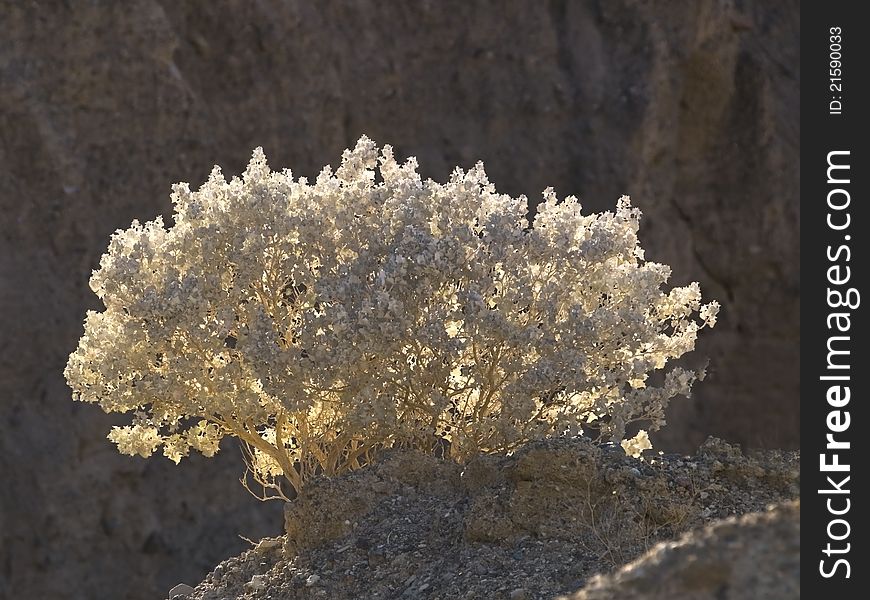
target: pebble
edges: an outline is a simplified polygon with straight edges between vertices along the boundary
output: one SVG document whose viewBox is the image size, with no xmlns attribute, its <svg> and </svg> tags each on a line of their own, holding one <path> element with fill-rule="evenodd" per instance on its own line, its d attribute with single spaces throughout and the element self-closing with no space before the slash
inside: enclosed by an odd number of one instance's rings
<svg viewBox="0 0 870 600">
<path fill-rule="evenodd" d="M 312 574 L 306 579 L 305 586 L 307 587 L 311 587 L 317 584 L 320 580 L 320 576 L 316 574 Z"/>
<path fill-rule="evenodd" d="M 386 559 L 384 550 L 379 549 L 373 549 L 368 552 L 368 563 L 374 566 L 379 565 L 384 563 Z"/>
<path fill-rule="evenodd" d="M 178 597 L 182 597 L 194 592 L 194 588 L 189 585 L 184 583 L 180 583 L 173 587 L 169 592 L 169 596 L 170 600 Z"/>
<path fill-rule="evenodd" d="M 356 540 L 355 545 L 359 548 L 364 550 L 368 550 L 372 545 L 371 541 L 367 538 L 361 537 Z"/>
<path fill-rule="evenodd" d="M 266 586 L 266 579 L 264 575 L 254 575 L 251 579 L 246 585 L 247 588 L 254 591 L 263 590 Z"/>
<path fill-rule="evenodd" d="M 604 442 L 598 445 L 604 453 L 623 453 L 622 447 L 613 442 Z"/>
<path fill-rule="evenodd" d="M 527 592 L 524 588 L 516 588 L 510 592 L 509 597 L 510 600 L 527 600 L 529 596 Z"/>
<path fill-rule="evenodd" d="M 256 549 L 257 551 L 262 552 L 270 550 L 275 548 L 281 546 L 282 542 L 281 538 L 264 538 L 257 544 Z"/>
</svg>

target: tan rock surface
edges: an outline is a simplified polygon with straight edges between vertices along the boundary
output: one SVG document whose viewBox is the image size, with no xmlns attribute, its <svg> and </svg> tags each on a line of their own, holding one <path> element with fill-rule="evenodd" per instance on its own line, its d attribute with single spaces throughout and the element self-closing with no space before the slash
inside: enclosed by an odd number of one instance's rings
<svg viewBox="0 0 870 600">
<path fill-rule="evenodd" d="M 596 578 L 580 592 L 562 600 L 730 600 L 792 600 L 800 597 L 800 500 L 774 506 L 770 511 L 731 518 L 685 534 L 678 541 L 659 544 L 643 556 L 611 575 Z"/>
</svg>

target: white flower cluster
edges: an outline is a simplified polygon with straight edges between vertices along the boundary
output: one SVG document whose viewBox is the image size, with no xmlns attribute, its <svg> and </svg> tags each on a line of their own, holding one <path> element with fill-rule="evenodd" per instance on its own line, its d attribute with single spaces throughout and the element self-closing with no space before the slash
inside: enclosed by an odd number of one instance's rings
<svg viewBox="0 0 870 600">
<path fill-rule="evenodd" d="M 283 474 L 297 490 L 314 471 L 332 474 L 363 465 L 377 449 L 401 443 L 425 448 L 446 447 L 457 461 L 481 452 L 508 451 L 531 439 L 580 432 L 621 442 L 627 424 L 643 420 L 652 431 L 663 424 L 668 399 L 688 392 L 698 373 L 672 368 L 657 387 L 647 377 L 693 348 L 699 328 L 715 324 L 718 303 L 702 304 L 698 284 L 662 291 L 671 269 L 644 259 L 637 237 L 640 212 L 623 196 L 613 212 L 583 215 L 576 197 L 559 201 L 549 188 L 530 225 L 526 199 L 497 194 L 480 164 L 466 172 L 456 168 L 446 185 L 419 178 L 415 159 L 398 164 L 389 145 L 380 150 L 364 136 L 334 172 L 327 166 L 313 183 L 270 170 L 258 148 L 242 177 L 226 181 L 217 167 L 198 192 L 181 183 L 173 187 L 174 224 L 166 229 L 161 219 L 116 233 L 90 284 L 107 309 L 88 313 L 79 347 L 70 357 L 65 374 L 77 400 L 99 403 L 105 411 L 134 413 L 132 426 L 115 428 L 109 436 L 124 453 L 148 456 L 159 447 L 176 462 L 193 448 L 212 456 L 222 436 L 235 435 L 245 443 L 261 481 Z M 638 439 L 629 446 L 632 452 L 646 444 Z"/>
<path fill-rule="evenodd" d="M 652 445 L 646 430 L 641 429 L 634 437 L 622 440 L 621 445 L 626 454 L 633 457 L 638 458 L 641 456 L 642 452 L 652 448 Z"/>
</svg>

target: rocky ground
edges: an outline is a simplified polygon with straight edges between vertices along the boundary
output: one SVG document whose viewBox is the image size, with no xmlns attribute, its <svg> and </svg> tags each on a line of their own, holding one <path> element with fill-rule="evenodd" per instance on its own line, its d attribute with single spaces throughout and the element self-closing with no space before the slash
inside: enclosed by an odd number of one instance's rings
<svg viewBox="0 0 870 600">
<path fill-rule="evenodd" d="M 771 507 L 769 511 L 730 518 L 687 533 L 676 542 L 659 544 L 639 559 L 610 575 L 597 577 L 569 600 L 742 600 L 792 600 L 800 597 L 800 500 L 795 500 Z"/>
<path fill-rule="evenodd" d="M 595 574 L 612 572 L 656 544 L 722 518 L 764 511 L 769 505 L 799 497 L 799 454 L 768 451 L 746 457 L 738 448 L 711 437 L 693 457 L 660 454 L 641 461 L 625 456 L 619 447 L 596 446 L 581 440 L 552 440 L 535 443 L 509 457 L 483 457 L 463 466 L 408 452 L 388 454 L 379 464 L 343 477 L 313 482 L 285 511 L 285 537 L 266 539 L 244 554 L 221 563 L 194 589 L 172 595 L 179 600 L 280 599 L 496 599 L 517 600 L 550 599 L 582 589 Z M 680 564 L 686 548 L 706 544 L 724 529 L 737 527 L 733 522 L 702 531 L 641 561 Z M 596 592 L 582 599 L 624 597 L 606 592 L 615 583 L 595 578 Z M 791 536 L 779 546 L 798 553 L 799 542 Z M 742 558 L 744 579 L 753 570 L 745 565 L 757 555 L 749 554 Z M 770 517 L 752 517 L 752 526 L 763 529 Z M 614 581 L 625 589 L 630 578 L 622 572 Z"/>
</svg>

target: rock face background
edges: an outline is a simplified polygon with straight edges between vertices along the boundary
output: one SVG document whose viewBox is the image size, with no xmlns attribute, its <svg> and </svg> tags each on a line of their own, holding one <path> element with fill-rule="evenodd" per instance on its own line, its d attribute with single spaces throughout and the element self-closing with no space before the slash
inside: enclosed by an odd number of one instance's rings
<svg viewBox="0 0 870 600">
<path fill-rule="evenodd" d="M 698 356 L 711 356 L 711 375 L 690 401 L 675 403 L 669 429 L 659 436 L 659 447 L 688 451 L 709 434 L 752 446 L 798 447 L 799 249 L 799 2 L 705 0 L 683 4 L 618 1 L 351 3 L 135 0 L 116 2 L 0 1 L 0 475 L 0 597 L 157 598 L 179 581 L 197 582 L 213 564 L 245 548 L 237 533 L 252 538 L 281 532 L 280 507 L 256 504 L 235 482 L 242 464 L 231 443 L 216 460 L 192 460 L 181 466 L 118 456 L 104 437 L 113 421 L 94 407 L 72 403 L 61 372 L 81 333 L 84 311 L 99 306 L 86 284 L 113 230 L 169 212 L 169 184 L 182 180 L 198 186 L 216 162 L 229 174 L 241 172 L 254 146 L 263 145 L 273 167 L 312 177 L 362 133 L 420 159 L 421 172 L 438 179 L 481 158 L 500 191 L 537 198 L 549 184 L 562 196 L 576 193 L 590 211 L 611 207 L 622 193 L 631 194 L 646 216 L 641 234 L 649 258 L 673 265 L 675 285 L 696 279 L 725 306 L 719 327 L 700 343 Z"/>
</svg>

